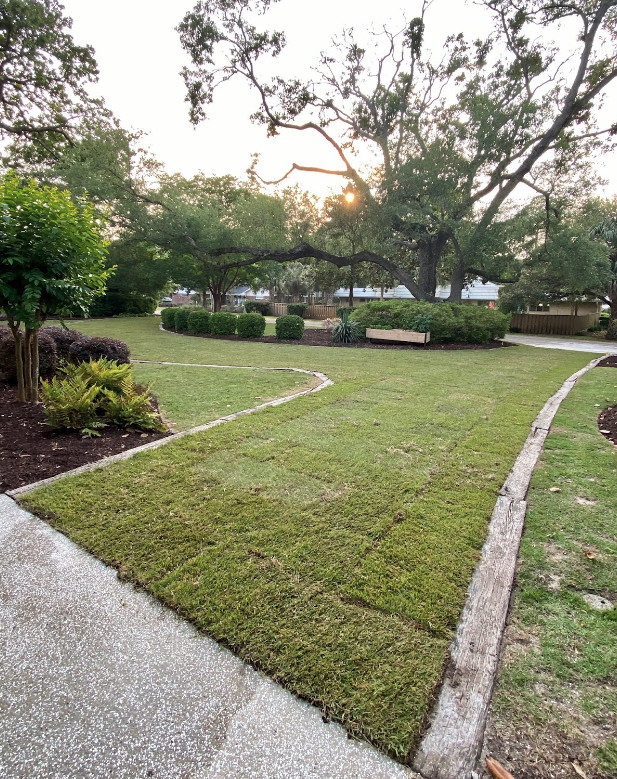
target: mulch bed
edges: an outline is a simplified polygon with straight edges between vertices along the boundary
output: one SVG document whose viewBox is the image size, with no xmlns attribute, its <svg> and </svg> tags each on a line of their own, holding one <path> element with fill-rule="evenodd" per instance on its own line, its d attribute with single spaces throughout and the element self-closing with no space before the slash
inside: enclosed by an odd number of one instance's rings
<svg viewBox="0 0 617 779">
<path fill-rule="evenodd" d="M 617 404 L 602 411 L 598 417 L 598 426 L 602 435 L 617 446 Z M 603 359 L 598 365 L 598 367 L 610 367 L 617 368 L 617 355 L 611 355 Z"/>
<path fill-rule="evenodd" d="M 87 463 L 95 462 L 109 456 L 166 436 L 169 433 L 146 433 L 116 428 L 102 428 L 100 437 L 88 438 L 75 433 L 53 431 L 48 426 L 41 406 L 17 402 L 15 387 L 0 383 L 0 492 L 15 488 L 62 473 Z"/>
<path fill-rule="evenodd" d="M 324 329 L 306 328 L 300 340 L 280 340 L 275 336 L 265 336 L 258 338 L 245 339 L 235 335 L 224 336 L 204 334 L 196 335 L 184 331 L 182 335 L 218 340 L 243 341 L 252 343 L 257 342 L 298 346 L 314 346 L 344 348 L 410 350 L 442 350 L 493 349 L 514 346 L 514 344 L 502 341 L 496 341 L 486 344 L 475 344 L 455 342 L 449 343 L 430 343 L 426 345 L 383 342 L 362 341 L 354 344 L 336 343 L 332 340 L 332 334 Z"/>
</svg>

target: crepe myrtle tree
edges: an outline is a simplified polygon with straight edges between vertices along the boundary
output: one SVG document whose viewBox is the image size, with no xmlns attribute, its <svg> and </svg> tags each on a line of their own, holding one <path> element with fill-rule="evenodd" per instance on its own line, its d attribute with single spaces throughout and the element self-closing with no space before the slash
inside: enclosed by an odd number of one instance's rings
<svg viewBox="0 0 617 779">
<path fill-rule="evenodd" d="M 226 247 L 225 252 L 245 255 L 234 264 L 239 267 L 261 259 L 284 262 L 313 257 L 344 267 L 371 261 L 404 284 L 416 298 L 434 301 L 439 275 L 450 277 L 452 301 L 459 301 L 465 282 L 474 276 L 501 282 L 505 270 L 492 262 L 493 233 L 513 192 L 522 186 L 549 199 L 564 179 L 575 179 L 577 164 L 612 146 L 615 128 L 610 121 L 600 126 L 597 109 L 617 73 L 617 60 L 614 56 L 617 21 L 617 0 L 482 0 L 481 4 L 493 20 L 493 32 L 484 39 L 468 42 L 462 33 L 448 38 L 438 59 L 424 53 L 423 44 L 429 1 L 423 3 L 420 14 L 395 32 L 386 29 L 373 36 L 374 46 L 362 46 L 349 30 L 320 57 L 314 78 L 271 78 L 263 75 L 263 60 L 278 58 L 286 44 L 284 32 L 263 30 L 261 20 L 274 0 L 200 0 L 178 26 L 181 41 L 193 63 L 183 70 L 192 123 L 203 121 L 219 87 L 234 77 L 245 80 L 255 92 L 254 120 L 263 124 L 272 137 L 283 131 L 317 135 L 341 163 L 334 168 L 294 162 L 278 181 L 300 170 L 341 178 L 362 198 L 374 224 L 380 223 L 381 244 L 340 256 L 304 241 L 292 248 L 244 246 Z M 359 171 L 357 152 L 376 155 L 377 163 L 367 175 Z M 560 28 L 568 41 L 565 47 L 554 42 Z"/>
<path fill-rule="evenodd" d="M 22 184 L 14 173 L 0 179 L 0 308 L 6 313 L 9 327 L 14 337 L 19 401 L 35 403 L 38 398 L 39 363 L 38 358 L 38 331 L 49 315 L 86 315 L 93 299 L 104 292 L 106 279 L 113 271 L 104 267 L 107 244 L 102 234 L 103 223 L 90 204 L 82 200 L 73 201 L 69 192 L 39 185 L 33 181 Z"/>
</svg>

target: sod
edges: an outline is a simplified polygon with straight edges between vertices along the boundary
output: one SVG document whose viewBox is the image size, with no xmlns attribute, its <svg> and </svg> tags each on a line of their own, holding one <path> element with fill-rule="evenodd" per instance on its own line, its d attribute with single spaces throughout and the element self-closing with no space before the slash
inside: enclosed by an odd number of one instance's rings
<svg viewBox="0 0 617 779">
<path fill-rule="evenodd" d="M 429 352 L 372 350 L 369 360 L 363 350 L 327 349 L 183 338 L 158 331 L 155 322 L 143 319 L 86 323 L 82 329 L 128 340 L 134 358 L 222 364 L 301 367 L 325 372 L 336 384 L 321 392 L 168 445 L 97 472 L 61 481 L 27 496 L 23 503 L 129 579 L 140 584 L 236 653 L 400 761 L 409 761 L 421 734 L 447 658 L 447 651 L 484 538 L 496 496 L 542 404 L 569 376 L 589 361 L 586 355 L 520 347 L 487 351 Z"/>
</svg>

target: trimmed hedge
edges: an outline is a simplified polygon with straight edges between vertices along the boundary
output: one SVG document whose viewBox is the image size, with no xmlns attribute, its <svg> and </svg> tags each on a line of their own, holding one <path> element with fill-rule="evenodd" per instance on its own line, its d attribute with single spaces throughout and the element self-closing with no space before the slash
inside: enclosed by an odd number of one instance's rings
<svg viewBox="0 0 617 779">
<path fill-rule="evenodd" d="M 259 313 L 245 313 L 247 314 L 242 314 L 237 317 L 237 331 L 239 337 L 246 338 L 257 338 L 264 335 L 266 323 L 265 317 Z"/>
<path fill-rule="evenodd" d="M 179 332 L 188 331 L 188 318 L 191 311 L 185 308 L 177 308 L 173 309 L 174 314 L 174 320 L 175 330 Z"/>
<path fill-rule="evenodd" d="M 211 314 L 203 309 L 189 312 L 188 321 L 188 329 L 191 334 L 209 334 L 211 329 L 210 324 Z"/>
<path fill-rule="evenodd" d="M 117 339 L 102 337 L 83 337 L 72 344 L 69 350 L 69 355 L 72 362 L 87 362 L 104 358 L 123 364 L 130 362 L 130 352 L 128 346 L 123 342 Z"/>
<path fill-rule="evenodd" d="M 302 338 L 304 330 L 304 320 L 299 315 L 286 315 L 276 319 L 275 325 L 276 337 L 280 340 L 299 340 Z"/>
<path fill-rule="evenodd" d="M 40 332 L 50 336 L 53 340 L 55 344 L 58 358 L 60 361 L 67 362 L 70 360 L 70 348 L 73 343 L 86 337 L 80 332 L 56 326 L 48 326 L 41 328 Z"/>
<path fill-rule="evenodd" d="M 211 333 L 215 335 L 230 335 L 235 334 L 237 318 L 235 314 L 220 311 L 212 314 L 211 316 L 210 323 Z"/>
<path fill-rule="evenodd" d="M 17 376 L 15 357 L 15 344 L 13 334 L 9 329 L 0 328 L 0 374 L 4 380 L 12 383 L 16 382 Z M 41 377 L 52 375 L 58 367 L 57 351 L 54 339 L 48 334 L 39 330 L 39 373 Z"/>
<path fill-rule="evenodd" d="M 388 301 L 377 301 L 364 304 L 355 309 L 350 318 L 364 328 L 382 328 L 386 327 L 411 330 L 421 322 L 424 327 L 429 327 L 432 342 L 449 342 L 486 343 L 504 336 L 509 326 L 509 316 L 498 311 L 481 306 L 447 303 L 431 303 L 420 301 L 392 300 Z"/>
<path fill-rule="evenodd" d="M 175 309 L 170 307 L 161 310 L 161 320 L 163 325 L 165 329 L 171 330 L 175 330 Z"/>
<path fill-rule="evenodd" d="M 294 304 L 288 304 L 287 309 L 287 315 L 294 315 L 303 318 L 307 309 L 307 305 L 303 303 L 298 303 Z"/>
<path fill-rule="evenodd" d="M 269 302 L 255 301 L 246 301 L 244 305 L 244 309 L 246 313 L 259 313 L 263 315 L 263 316 L 267 316 L 271 314 L 271 311 Z"/>
</svg>

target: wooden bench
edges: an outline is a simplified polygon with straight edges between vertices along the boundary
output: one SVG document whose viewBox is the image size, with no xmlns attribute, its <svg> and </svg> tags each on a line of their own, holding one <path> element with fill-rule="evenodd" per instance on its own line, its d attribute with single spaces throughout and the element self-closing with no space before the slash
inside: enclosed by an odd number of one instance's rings
<svg viewBox="0 0 617 779">
<path fill-rule="evenodd" d="M 430 342 L 430 332 L 424 333 L 400 329 L 396 329 L 386 330 L 374 328 L 366 328 L 366 338 L 371 339 L 407 343 L 413 343 L 426 344 Z"/>
</svg>

